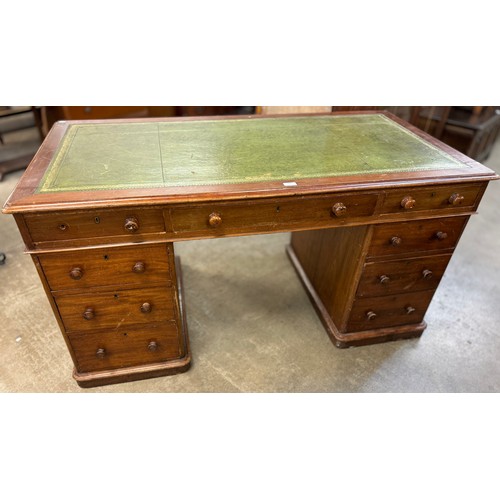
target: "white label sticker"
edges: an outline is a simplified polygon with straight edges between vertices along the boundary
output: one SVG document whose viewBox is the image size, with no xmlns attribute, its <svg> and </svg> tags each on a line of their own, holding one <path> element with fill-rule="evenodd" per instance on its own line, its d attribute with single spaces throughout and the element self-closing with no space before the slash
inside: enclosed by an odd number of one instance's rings
<svg viewBox="0 0 500 500">
<path fill-rule="evenodd" d="M 286 187 L 290 187 L 297 186 L 297 183 L 295 182 L 285 182 L 282 184 Z"/>
</svg>

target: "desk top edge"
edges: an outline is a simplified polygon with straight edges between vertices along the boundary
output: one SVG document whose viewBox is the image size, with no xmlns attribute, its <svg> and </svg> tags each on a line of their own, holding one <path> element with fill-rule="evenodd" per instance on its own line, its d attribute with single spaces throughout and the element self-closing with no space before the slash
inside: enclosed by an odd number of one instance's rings
<svg viewBox="0 0 500 500">
<path fill-rule="evenodd" d="M 248 115 L 201 117 L 147 118 L 103 120 L 81 120 L 57 122 L 52 128 L 13 192 L 5 204 L 3 213 L 11 213 L 53 210 L 83 209 L 98 206 L 156 205 L 161 204 L 262 198 L 353 190 L 390 188 L 405 185 L 464 182 L 479 180 L 486 181 L 498 179 L 498 175 L 488 168 L 386 111 L 275 115 Z M 363 174 L 332 177 L 301 179 L 297 186 L 289 187 L 278 181 L 266 181 L 206 186 L 187 186 L 146 189 L 106 190 L 53 193 L 36 193 L 37 188 L 61 141 L 70 125 L 107 123 L 108 124 L 182 121 L 186 122 L 214 120 L 253 120 L 300 117 L 322 117 L 336 115 L 369 115 L 372 114 L 383 115 L 467 167 L 463 168 L 384 174 Z"/>
</svg>

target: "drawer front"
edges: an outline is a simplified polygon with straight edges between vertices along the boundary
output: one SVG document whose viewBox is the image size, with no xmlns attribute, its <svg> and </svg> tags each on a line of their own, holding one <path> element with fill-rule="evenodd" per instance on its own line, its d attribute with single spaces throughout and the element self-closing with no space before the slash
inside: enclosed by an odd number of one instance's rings
<svg viewBox="0 0 500 500">
<path fill-rule="evenodd" d="M 88 333 L 73 333 L 68 335 L 76 360 L 77 371 L 81 373 L 108 370 L 162 362 L 183 357 L 183 347 L 180 343 L 180 339 L 177 324 L 173 321 L 143 327 L 115 330 L 99 331 Z"/>
<path fill-rule="evenodd" d="M 415 258 L 391 261 L 373 262 L 365 264 L 358 287 L 357 293 L 357 297 L 378 296 L 418 291 L 423 290 L 434 290 L 438 285 L 443 275 L 451 257 L 451 253 L 442 256 Z"/>
<path fill-rule="evenodd" d="M 132 241 L 140 239 L 140 235 L 164 232 L 164 225 L 162 211 L 158 209 L 130 209 L 111 210 L 107 209 L 76 212 L 62 212 L 42 214 L 26 214 L 25 219 L 33 242 L 60 241 L 87 238 L 94 238 L 116 236 L 129 236 Z"/>
<path fill-rule="evenodd" d="M 463 217 L 454 217 L 385 224 L 375 225 L 371 243 L 368 253 L 368 257 L 395 255 L 424 251 L 439 250 L 449 250 L 454 248 L 468 219 L 468 215 Z"/>
<path fill-rule="evenodd" d="M 455 185 L 451 185 L 429 188 L 418 188 L 398 189 L 391 191 L 387 191 L 384 201 L 382 205 L 381 213 L 385 214 L 400 213 L 407 213 L 428 210 L 443 210 L 447 209 L 458 210 L 473 210 L 476 206 L 478 197 L 482 191 L 482 186 L 478 184 Z"/>
<path fill-rule="evenodd" d="M 123 285 L 144 285 L 162 281 L 171 287 L 167 248 L 165 244 L 159 245 L 140 245 L 89 250 L 82 250 L 44 254 L 38 256 L 51 290 L 77 289 L 97 286 L 114 285 L 118 284 Z"/>
<path fill-rule="evenodd" d="M 158 322 L 175 319 L 174 312 L 174 291 L 161 286 L 161 288 L 145 288 L 133 290 L 120 290 L 87 294 L 70 294 L 57 297 L 55 300 L 63 322 L 67 331 L 88 331 L 96 329 L 119 329 L 126 328 L 131 325 Z"/>
<path fill-rule="evenodd" d="M 275 199 L 266 201 L 230 202 L 215 204 L 210 203 L 190 207 L 186 206 L 174 208 L 165 214 L 170 218 L 173 233 L 189 236 L 214 236 L 269 231 L 284 231 L 301 228 L 326 227 L 340 225 L 346 221 L 372 215 L 375 209 L 378 197 L 377 193 L 347 194 Z"/>
<path fill-rule="evenodd" d="M 389 295 L 380 297 L 360 298 L 355 300 L 346 328 L 346 332 L 354 332 L 401 325 L 420 323 L 422 320 L 434 294 L 434 290 L 414 293 L 410 293 L 394 295 Z"/>
</svg>

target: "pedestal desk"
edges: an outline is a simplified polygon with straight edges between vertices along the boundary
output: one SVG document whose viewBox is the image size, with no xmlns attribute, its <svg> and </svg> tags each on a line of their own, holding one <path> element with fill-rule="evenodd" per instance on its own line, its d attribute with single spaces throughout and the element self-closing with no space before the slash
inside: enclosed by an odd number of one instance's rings
<svg viewBox="0 0 500 500">
<path fill-rule="evenodd" d="M 475 212 L 489 181 L 498 177 L 492 171 L 386 112 L 309 115 L 72 121 L 56 122 L 3 209 L 14 216 L 28 250 L 32 257 L 74 363 L 73 376 L 82 388 L 170 374 L 188 369 L 191 360 L 179 262 L 174 257 L 175 241 L 277 232 L 292 232 L 287 252 L 333 343 L 340 348 L 419 336 L 425 328 L 424 315 L 469 218 Z"/>
</svg>

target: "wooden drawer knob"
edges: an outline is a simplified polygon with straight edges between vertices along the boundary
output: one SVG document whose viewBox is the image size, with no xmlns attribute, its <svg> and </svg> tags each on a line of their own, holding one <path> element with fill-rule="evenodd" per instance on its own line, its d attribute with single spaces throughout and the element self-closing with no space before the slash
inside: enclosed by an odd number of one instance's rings
<svg viewBox="0 0 500 500">
<path fill-rule="evenodd" d="M 376 313 L 372 311 L 368 311 L 366 314 L 368 320 L 370 320 L 370 321 L 376 318 L 377 314 Z"/>
<path fill-rule="evenodd" d="M 146 302 L 140 306 L 141 313 L 150 313 L 152 309 L 152 305 L 150 303 Z"/>
<path fill-rule="evenodd" d="M 402 243 L 402 238 L 398 237 L 399 236 L 395 236 L 391 238 L 390 242 L 392 246 L 400 246 Z"/>
<path fill-rule="evenodd" d="M 401 203 L 401 207 L 408 210 L 409 209 L 413 209 L 416 204 L 416 200 L 410 196 L 406 196 L 402 199 Z"/>
<path fill-rule="evenodd" d="M 106 353 L 105 349 L 103 348 L 98 348 L 96 352 L 96 357 L 100 359 L 103 359 L 105 357 Z"/>
<path fill-rule="evenodd" d="M 210 226 L 215 227 L 219 226 L 222 222 L 222 218 L 220 213 L 219 213 L 214 212 L 210 214 L 208 220 Z"/>
<path fill-rule="evenodd" d="M 72 279 L 77 280 L 81 279 L 83 276 L 83 270 L 77 266 L 70 271 L 69 275 Z"/>
<path fill-rule="evenodd" d="M 125 221 L 124 226 L 125 230 L 132 233 L 138 231 L 139 227 L 139 221 L 134 217 L 127 217 Z"/>
<path fill-rule="evenodd" d="M 424 279 L 431 279 L 433 275 L 433 272 L 431 270 L 427 269 L 425 269 L 422 273 Z"/>
<path fill-rule="evenodd" d="M 415 308 L 411 306 L 407 306 L 406 309 L 407 314 L 412 314 L 416 310 Z"/>
<path fill-rule="evenodd" d="M 379 277 L 379 281 L 381 284 L 385 284 L 389 282 L 390 281 L 390 277 L 386 275 L 383 275 Z"/>
<path fill-rule="evenodd" d="M 145 267 L 146 269 L 145 263 L 141 261 L 135 263 L 132 269 L 133 272 L 137 273 L 141 273 L 145 272 Z"/>
<path fill-rule="evenodd" d="M 449 204 L 456 205 L 460 205 L 464 200 L 464 196 L 459 194 L 460 193 L 453 193 L 450 197 L 448 201 L 449 201 Z"/>
<path fill-rule="evenodd" d="M 332 212 L 335 216 L 340 217 L 342 217 L 346 215 L 347 213 L 347 207 L 342 203 L 335 203 L 332 208 Z"/>
<path fill-rule="evenodd" d="M 158 345 L 155 341 L 151 341 L 148 345 L 148 350 L 152 352 L 153 352 L 157 351 L 158 347 Z"/>
<path fill-rule="evenodd" d="M 95 312 L 93 308 L 89 307 L 84 311 L 83 316 L 83 318 L 86 320 L 90 320 L 94 318 L 95 316 Z"/>
<path fill-rule="evenodd" d="M 448 236 L 449 235 L 445 232 L 440 231 L 436 233 L 436 238 L 439 240 L 443 240 L 447 238 Z"/>
</svg>

